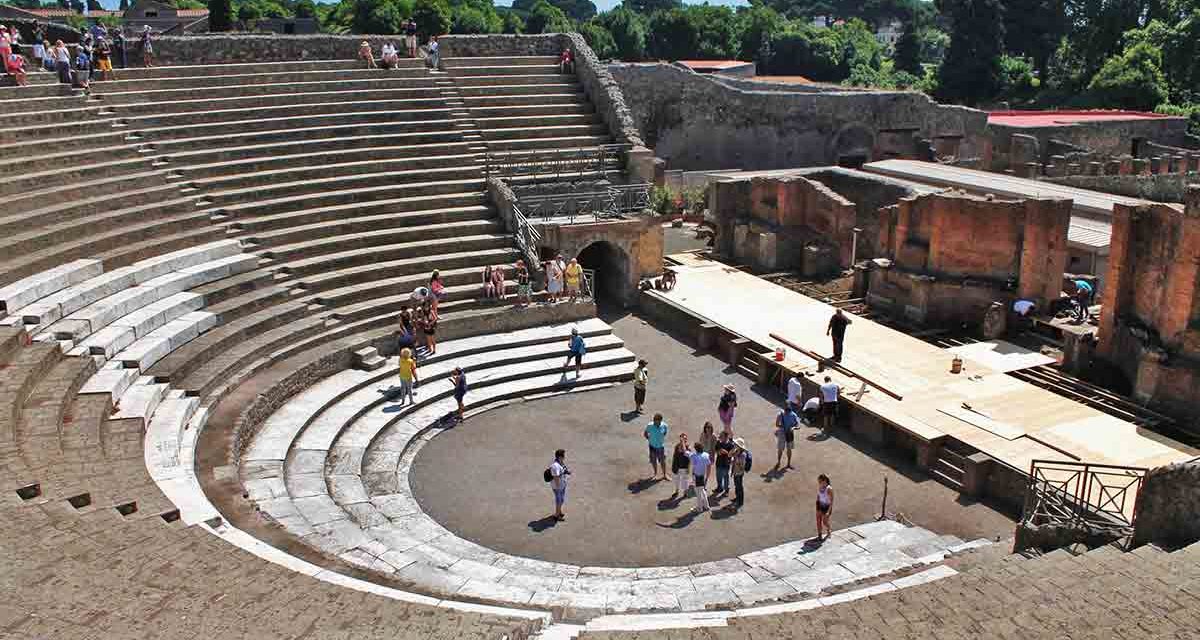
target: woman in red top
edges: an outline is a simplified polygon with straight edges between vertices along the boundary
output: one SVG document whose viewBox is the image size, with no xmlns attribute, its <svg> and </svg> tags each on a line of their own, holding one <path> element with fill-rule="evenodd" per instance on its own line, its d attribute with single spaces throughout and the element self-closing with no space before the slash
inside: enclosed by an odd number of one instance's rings
<svg viewBox="0 0 1200 640">
<path fill-rule="evenodd" d="M 573 55 L 570 49 L 564 49 L 560 56 L 560 73 L 564 74 L 573 73 Z"/>
</svg>

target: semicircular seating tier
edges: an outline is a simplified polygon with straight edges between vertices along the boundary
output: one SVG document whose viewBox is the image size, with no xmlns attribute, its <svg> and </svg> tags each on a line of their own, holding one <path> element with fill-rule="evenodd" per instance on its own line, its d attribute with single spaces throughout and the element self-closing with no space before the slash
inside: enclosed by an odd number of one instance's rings
<svg viewBox="0 0 1200 640">
<path fill-rule="evenodd" d="M 334 357 L 349 365 L 360 348 L 388 347 L 398 311 L 435 268 L 447 286 L 438 333 L 448 339 L 492 326 L 517 328 L 595 315 L 591 303 L 531 308 L 522 313 L 482 300 L 481 275 L 487 265 L 510 265 L 520 253 L 486 195 L 482 161 L 487 150 L 524 154 L 554 149 L 590 149 L 612 140 L 574 76 L 559 74 L 553 56 L 478 59 L 451 74 L 433 74 L 413 59 L 390 71 L 361 69 L 355 60 L 121 69 L 118 81 L 94 82 L 88 95 L 51 82 L 49 75 L 33 74 L 30 87 L 0 87 L 0 139 L 8 151 L 0 162 L 0 314 L 0 358 L 6 374 L 0 394 L 0 462 L 6 517 L 4 552 L 8 574 L 27 587 L 6 630 L 50 637 L 92 637 L 88 623 L 44 619 L 60 575 L 88 574 L 78 588 L 99 594 L 140 572 L 158 572 L 137 544 L 154 537 L 188 555 L 161 564 L 180 568 L 158 583 L 148 574 L 133 583 L 191 600 L 216 598 L 216 591 L 250 599 L 253 570 L 231 571 L 229 586 L 197 587 L 194 579 L 238 559 L 282 584 L 294 579 L 313 601 L 356 598 L 354 606 L 412 620 L 414 631 L 456 628 L 466 637 L 523 637 L 549 619 L 544 612 L 504 611 L 406 593 L 358 581 L 343 595 L 338 574 L 291 559 L 255 563 L 234 545 L 202 560 L 186 550 L 210 549 L 220 523 L 198 524 L 181 517 L 191 503 L 177 494 L 180 478 L 147 468 L 147 462 L 188 439 L 154 442 L 146 434 L 173 432 L 195 438 L 215 406 L 241 383 L 275 365 L 293 367 Z M 113 612 L 142 598 L 131 588 L 114 599 Z M 89 557 L 48 567 L 67 550 Z M 226 620 L 226 607 L 215 607 L 211 620 Z M 165 622 L 151 636 L 186 625 Z M 104 576 L 108 562 L 130 568 Z M 280 630 L 294 612 L 279 609 Z M 308 621 L 320 628 L 327 615 Z"/>
<path fill-rule="evenodd" d="M 803 582 L 793 554 L 762 552 L 701 567 L 597 570 L 506 556 L 460 539 L 423 515 L 407 490 L 406 467 L 448 409 L 448 368 L 463 365 L 472 377 L 471 403 L 482 409 L 511 398 L 583 390 L 629 378 L 633 357 L 587 304 L 538 305 L 519 311 L 480 299 L 483 268 L 516 260 L 518 247 L 487 198 L 482 166 L 486 151 L 509 152 L 509 161 L 551 149 L 589 149 L 612 140 L 575 77 L 560 75 L 553 57 L 444 59 L 448 73 L 432 73 L 411 60 L 392 71 L 359 69 L 359 62 L 338 60 L 125 69 L 84 95 L 33 73 L 30 87 L 0 87 L 0 197 L 0 556 L 7 588 L 0 629 L 13 638 L 180 637 L 377 637 L 527 638 L 569 607 L 592 613 L 637 610 L 633 596 L 660 592 L 673 579 L 678 590 L 655 610 L 730 609 L 682 621 L 737 626 L 744 614 L 778 631 L 808 608 L 876 594 L 954 573 L 944 566 L 855 592 L 749 610 L 731 609 L 850 581 L 844 573 Z M 200 485 L 197 442 L 210 417 L 228 400 L 261 392 L 296 396 L 266 420 L 246 447 L 239 474 L 225 467 L 206 470 L 243 486 L 271 524 L 246 532 L 221 516 Z M 387 365 L 396 313 L 435 268 L 446 284 L 438 355 L 427 358 L 418 405 L 391 412 L 377 390 L 388 370 L 353 370 Z M 870 553 L 872 545 L 908 543 L 889 557 L 906 567 L 955 547 L 956 541 L 885 522 L 838 534 L 842 554 Z M 564 387 L 561 374 L 566 322 L 579 322 L 594 346 L 580 380 Z M 327 363 L 326 380 L 286 377 Z M 1154 588 L 1146 582 L 1142 602 L 1157 612 Z M 855 558 L 827 559 L 845 571 Z"/>
</svg>

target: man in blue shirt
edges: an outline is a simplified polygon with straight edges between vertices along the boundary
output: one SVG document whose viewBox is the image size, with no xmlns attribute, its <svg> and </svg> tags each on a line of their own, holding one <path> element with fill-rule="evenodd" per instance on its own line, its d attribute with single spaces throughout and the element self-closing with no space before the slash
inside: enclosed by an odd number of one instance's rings
<svg viewBox="0 0 1200 640">
<path fill-rule="evenodd" d="M 1088 282 L 1084 280 L 1076 280 L 1073 282 L 1075 289 L 1075 294 L 1073 300 L 1078 321 L 1082 323 L 1087 321 L 1090 315 L 1089 310 L 1094 292 L 1093 286 Z"/>
<path fill-rule="evenodd" d="M 660 466 L 662 479 L 668 479 L 667 468 L 665 462 L 665 439 L 669 429 L 668 424 L 663 421 L 663 416 L 656 412 L 651 423 L 647 424 L 643 434 L 648 443 L 649 453 L 649 459 L 652 469 L 651 480 L 658 476 Z"/>
<path fill-rule="evenodd" d="M 800 421 L 791 404 L 787 403 L 777 416 L 775 424 L 775 433 L 777 440 L 777 461 L 774 469 L 779 469 L 785 449 L 787 456 L 787 462 L 786 469 L 792 469 L 792 454 L 794 447 L 794 431 Z"/>
<path fill-rule="evenodd" d="M 569 353 L 564 364 L 564 368 L 568 367 L 573 359 L 575 362 L 575 372 L 577 380 L 580 377 L 582 358 L 586 353 L 586 346 L 582 337 L 577 328 L 572 328 L 568 346 L 569 346 Z M 564 379 L 567 371 L 563 371 Z"/>
</svg>

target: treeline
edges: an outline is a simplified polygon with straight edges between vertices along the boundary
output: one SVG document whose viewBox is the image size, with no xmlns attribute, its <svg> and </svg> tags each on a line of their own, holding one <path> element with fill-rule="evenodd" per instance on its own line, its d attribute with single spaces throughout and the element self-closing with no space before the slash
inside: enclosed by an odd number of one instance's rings
<svg viewBox="0 0 1200 640">
<path fill-rule="evenodd" d="M 395 33 L 409 16 L 415 17 L 422 33 L 531 33 L 579 31 L 601 58 L 622 60 L 739 59 L 756 62 L 759 74 L 800 75 L 816 81 L 885 88 L 916 88 L 947 102 L 989 106 L 1006 103 L 1014 107 L 1103 107 L 1190 113 L 1200 122 L 1200 0 L 802 0 L 753 0 L 745 7 L 684 4 L 679 0 L 627 0 L 611 11 L 599 12 L 590 0 L 515 0 L 512 7 L 495 7 L 490 0 L 342 0 L 335 4 L 313 5 L 311 0 L 243 0 L 232 7 L 238 17 L 312 14 L 326 32 Z M 894 25 L 901 30 L 894 45 L 881 43 L 875 32 Z"/>
</svg>

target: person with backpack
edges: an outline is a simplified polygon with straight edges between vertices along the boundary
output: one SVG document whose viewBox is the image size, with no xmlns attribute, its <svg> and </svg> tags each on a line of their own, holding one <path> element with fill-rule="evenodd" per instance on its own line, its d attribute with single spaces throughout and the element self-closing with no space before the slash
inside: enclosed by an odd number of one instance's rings
<svg viewBox="0 0 1200 640">
<path fill-rule="evenodd" d="M 578 328 L 573 327 L 571 331 L 571 336 L 568 343 L 569 353 L 563 367 L 568 369 L 573 359 L 575 362 L 575 376 L 577 380 L 581 373 L 582 359 L 586 353 L 586 345 L 583 338 L 579 334 Z M 565 369 L 562 376 L 566 377 Z"/>
<path fill-rule="evenodd" d="M 562 510 L 566 497 L 568 479 L 571 473 L 565 462 L 566 453 L 564 449 L 557 449 L 555 453 L 554 460 L 544 472 L 544 479 L 551 484 L 555 504 L 553 517 L 557 521 L 566 520 Z"/>
<path fill-rule="evenodd" d="M 739 509 L 744 505 L 744 476 L 752 470 L 752 456 L 746 445 L 744 438 L 738 437 L 733 440 L 734 446 L 731 458 L 731 472 L 734 488 L 734 499 L 732 504 Z"/>
<path fill-rule="evenodd" d="M 723 426 L 723 431 L 732 434 L 732 426 L 737 404 L 737 395 L 732 384 L 725 384 L 723 387 L 723 392 L 718 404 L 718 414 Z"/>
<path fill-rule="evenodd" d="M 681 433 L 673 451 L 671 470 L 675 480 L 675 490 L 671 496 L 671 500 L 681 496 L 685 497 L 690 484 L 690 475 L 688 471 L 690 467 L 690 454 L 688 438 L 686 433 Z"/>
<path fill-rule="evenodd" d="M 777 461 L 774 468 L 778 471 L 785 449 L 787 454 L 787 464 L 784 469 L 792 469 L 792 455 L 794 447 L 795 430 L 799 423 L 799 418 L 790 404 L 786 404 L 777 416 L 775 423 L 775 433 L 777 441 Z"/>
</svg>

